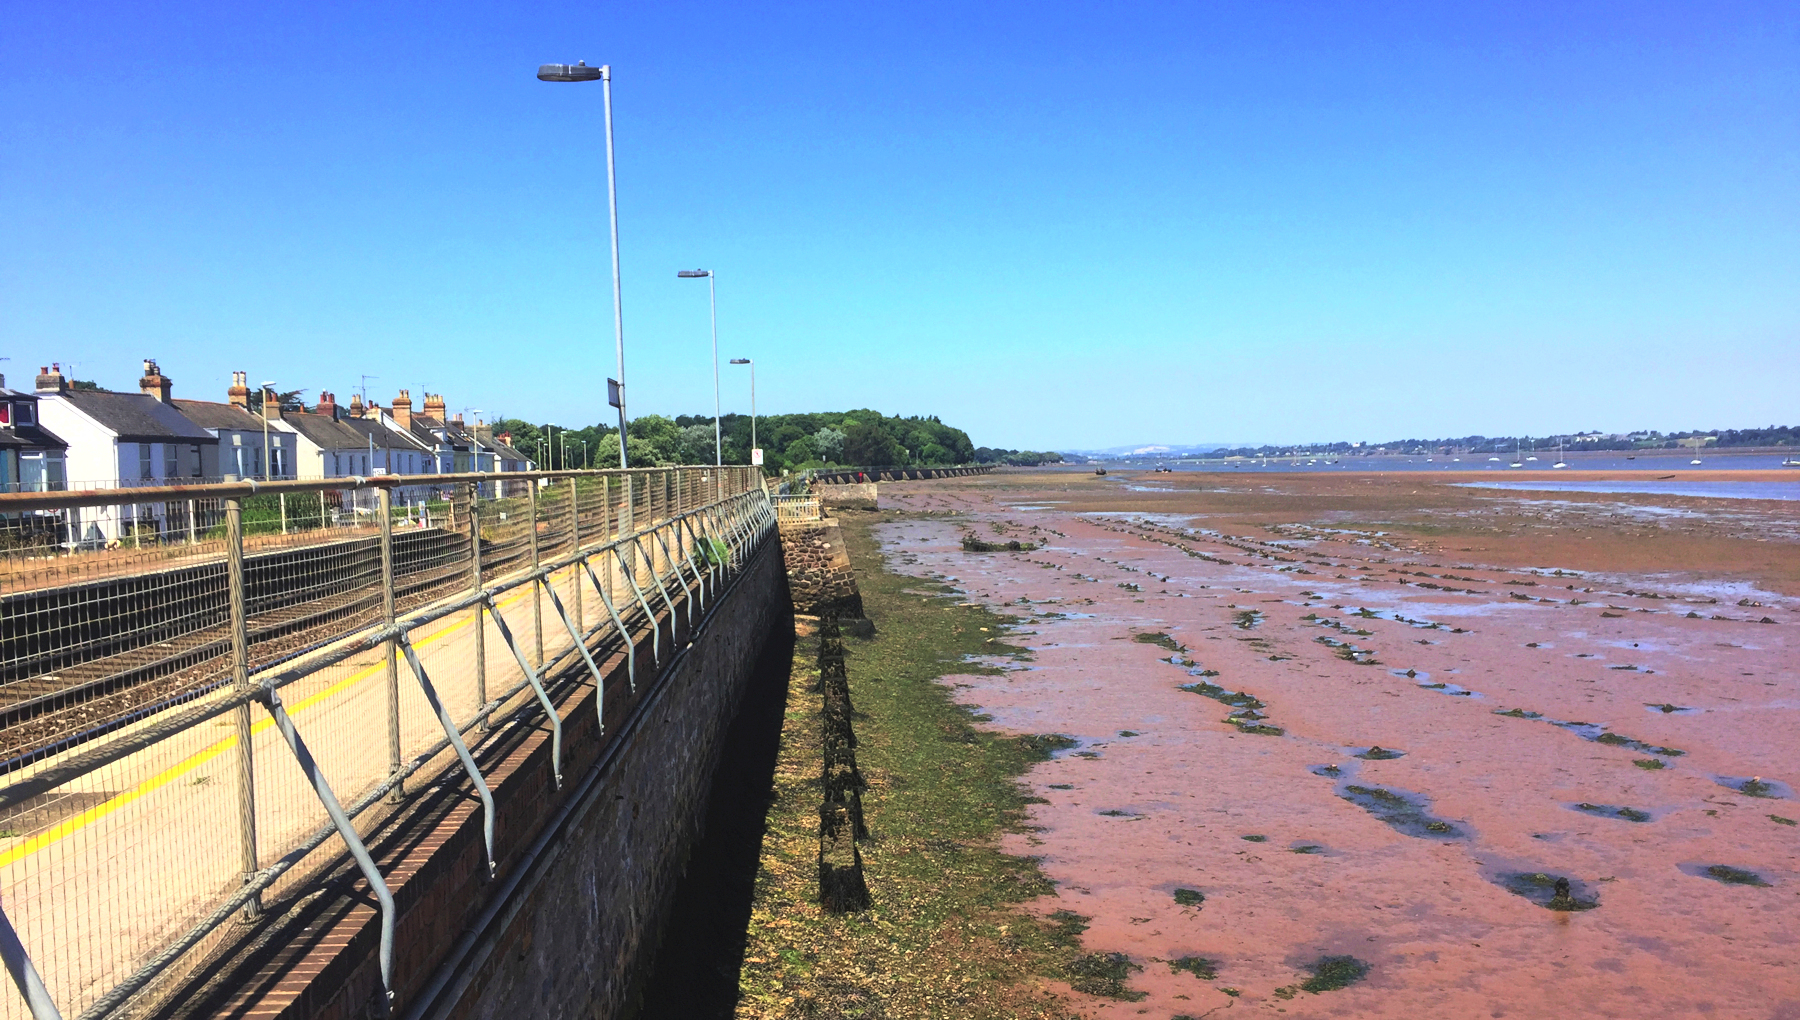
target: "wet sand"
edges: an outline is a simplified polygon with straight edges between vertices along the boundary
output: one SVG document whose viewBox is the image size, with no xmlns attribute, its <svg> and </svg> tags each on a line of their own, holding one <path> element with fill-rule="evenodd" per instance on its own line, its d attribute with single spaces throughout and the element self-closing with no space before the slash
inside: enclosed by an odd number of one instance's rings
<svg viewBox="0 0 1800 1020">
<path fill-rule="evenodd" d="M 1004 640 L 1031 649 L 1023 658 L 995 657 L 1000 673 L 953 676 L 959 698 L 1009 733 L 1065 733 L 1080 743 L 1031 772 L 1034 830 L 1009 849 L 1041 857 L 1060 894 L 1034 906 L 1088 915 L 1087 950 L 1128 954 L 1139 1003 L 1079 997 L 1090 1015 L 1176 1017 L 1249 1010 L 1352 1017 L 1800 1016 L 1800 828 L 1775 819 L 1799 819 L 1800 692 L 1793 635 L 1800 622 L 1800 507 L 1753 501 L 1457 489 L 1445 477 L 1150 474 L 1095 476 L 1045 473 L 882 485 L 882 507 L 920 512 L 877 528 L 892 570 L 940 581 L 1021 621 Z M 1362 982 L 1318 995 L 1295 988 L 1323 956 L 1353 956 L 1371 966 Z M 1585 911 L 1547 910 L 1549 890 L 1509 876 L 1566 876 Z M 965 553 L 963 535 L 1044 543 L 1033 552 Z M 1193 956 L 1212 961 L 1218 976 L 1204 980 L 1169 964 Z M 1767 885 L 1728 884 L 1706 871 L 1723 864 Z M 1768 784 L 1757 797 L 1737 789 L 1753 775 Z M 1401 756 L 1356 757 L 1376 744 Z M 1177 902 L 1177 889 L 1200 893 L 1198 905 Z"/>
</svg>

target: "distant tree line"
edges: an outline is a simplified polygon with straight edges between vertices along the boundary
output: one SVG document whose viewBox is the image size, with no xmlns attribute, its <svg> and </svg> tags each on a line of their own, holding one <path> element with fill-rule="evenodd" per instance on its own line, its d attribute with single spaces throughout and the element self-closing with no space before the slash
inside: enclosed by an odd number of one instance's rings
<svg viewBox="0 0 1800 1020">
<path fill-rule="evenodd" d="M 1063 462 L 1062 454 L 1054 452 L 1024 451 L 983 447 L 979 447 L 974 452 L 974 462 L 980 464 L 1002 464 L 1016 466 L 1034 466 Z"/>
<path fill-rule="evenodd" d="M 1285 457 L 1298 455 L 1451 454 L 1557 449 L 1559 442 L 1566 451 L 1615 451 L 1691 447 L 1775 447 L 1800 446 L 1800 426 L 1772 426 L 1765 428 L 1712 431 L 1696 430 L 1666 433 L 1647 431 L 1624 434 L 1603 434 L 1596 432 L 1543 436 L 1470 436 L 1434 439 L 1404 439 L 1384 443 L 1344 442 L 1221 448 L 1200 455 L 1207 457 Z"/>
<path fill-rule="evenodd" d="M 888 416 L 869 408 L 848 411 L 758 416 L 755 435 L 764 451 L 764 468 L 772 471 L 831 466 L 926 466 L 979 462 L 976 450 L 965 431 L 944 424 L 937 416 Z M 629 422 L 626 448 L 631 467 L 715 463 L 715 425 L 711 415 L 645 415 Z M 494 422 L 495 433 L 511 433 L 513 446 L 545 467 L 616 467 L 618 458 L 617 429 L 601 424 L 566 430 L 508 418 Z M 749 464 L 753 424 L 749 415 L 729 414 L 720 418 L 722 461 L 727 464 Z M 1058 455 L 982 449 L 999 457 L 1059 459 Z"/>
</svg>

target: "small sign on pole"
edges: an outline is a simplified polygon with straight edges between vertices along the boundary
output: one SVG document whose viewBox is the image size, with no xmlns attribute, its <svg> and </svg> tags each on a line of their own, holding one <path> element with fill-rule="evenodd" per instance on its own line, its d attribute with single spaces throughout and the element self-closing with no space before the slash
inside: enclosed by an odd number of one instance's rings
<svg viewBox="0 0 1800 1020">
<path fill-rule="evenodd" d="M 753 466 L 762 466 L 764 461 L 762 448 L 753 448 L 751 452 L 751 462 Z"/>
<path fill-rule="evenodd" d="M 621 400 L 620 385 L 615 379 L 607 378 L 609 405 L 614 408 L 620 408 L 622 405 Z"/>
</svg>

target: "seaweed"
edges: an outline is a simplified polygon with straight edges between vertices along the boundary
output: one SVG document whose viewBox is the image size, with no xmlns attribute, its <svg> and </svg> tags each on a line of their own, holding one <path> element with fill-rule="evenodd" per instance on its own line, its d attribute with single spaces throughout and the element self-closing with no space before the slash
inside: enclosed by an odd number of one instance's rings
<svg viewBox="0 0 1800 1020">
<path fill-rule="evenodd" d="M 1376 745 L 1354 756 L 1366 760 L 1390 760 L 1404 757 L 1404 752 L 1392 750 Z"/>
<path fill-rule="evenodd" d="M 1173 890 L 1173 899 L 1180 906 L 1199 906 L 1204 902 L 1205 896 L 1200 890 L 1182 887 Z"/>
<path fill-rule="evenodd" d="M 1153 644 L 1173 652 L 1183 652 L 1187 649 L 1165 633 L 1158 632 L 1136 633 L 1132 639 L 1139 643 Z"/>
<path fill-rule="evenodd" d="M 1064 734 L 1035 734 L 1018 737 L 1018 743 L 1027 753 L 1030 760 L 1041 761 L 1051 760 L 1057 752 L 1070 749 L 1079 745 L 1079 741 Z"/>
<path fill-rule="evenodd" d="M 1202 980 L 1213 980 L 1217 978 L 1217 962 L 1202 957 L 1186 956 L 1168 961 L 1172 973 L 1187 972 Z"/>
<path fill-rule="evenodd" d="M 1239 837 L 1245 841 L 1256 843 L 1266 842 L 1267 838 L 1266 835 L 1258 834 L 1249 834 Z"/>
<path fill-rule="evenodd" d="M 1123 953 L 1111 952 L 1090 954 L 1072 959 L 1065 967 L 1071 986 L 1076 990 L 1087 994 L 1130 1001 L 1142 1001 L 1147 993 L 1130 990 L 1125 983 L 1132 972 L 1142 971 L 1142 967 L 1134 963 Z"/>
<path fill-rule="evenodd" d="M 1638 768 L 1652 771 L 1667 768 L 1666 763 L 1658 759 L 1637 759 L 1632 762 Z"/>
<path fill-rule="evenodd" d="M 1765 887 L 1770 884 L 1754 872 L 1724 865 L 1713 865 L 1704 869 L 1704 874 L 1715 880 L 1726 884 Z"/>
<path fill-rule="evenodd" d="M 1371 965 L 1352 956 L 1329 956 L 1322 958 L 1311 966 L 1313 977 L 1299 985 L 1299 989 L 1315 994 L 1326 991 L 1341 989 L 1355 983 L 1365 977 Z"/>
</svg>

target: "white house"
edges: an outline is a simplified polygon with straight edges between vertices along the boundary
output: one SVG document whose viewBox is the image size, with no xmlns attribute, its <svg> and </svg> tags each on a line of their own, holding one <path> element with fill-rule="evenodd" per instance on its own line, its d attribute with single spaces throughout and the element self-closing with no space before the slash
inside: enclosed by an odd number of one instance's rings
<svg viewBox="0 0 1800 1020">
<path fill-rule="evenodd" d="M 36 385 L 39 421 L 68 444 L 65 461 L 71 488 L 153 487 L 218 477 L 218 438 L 183 416 L 168 400 L 172 381 L 161 375 L 153 361 L 146 361 L 140 394 L 95 390 L 73 390 L 55 365 L 41 370 Z M 186 501 L 71 510 L 71 541 L 82 544 L 116 541 L 128 534 L 138 541 L 167 534 L 184 534 L 188 528 Z"/>
<path fill-rule="evenodd" d="M 283 414 L 271 391 L 264 390 L 261 403 L 264 413 L 260 416 L 248 412 L 249 394 L 245 372 L 236 371 L 225 403 L 175 398 L 171 403 L 186 417 L 218 439 L 221 474 L 241 478 L 297 478 L 297 436 L 272 424 Z"/>
</svg>

